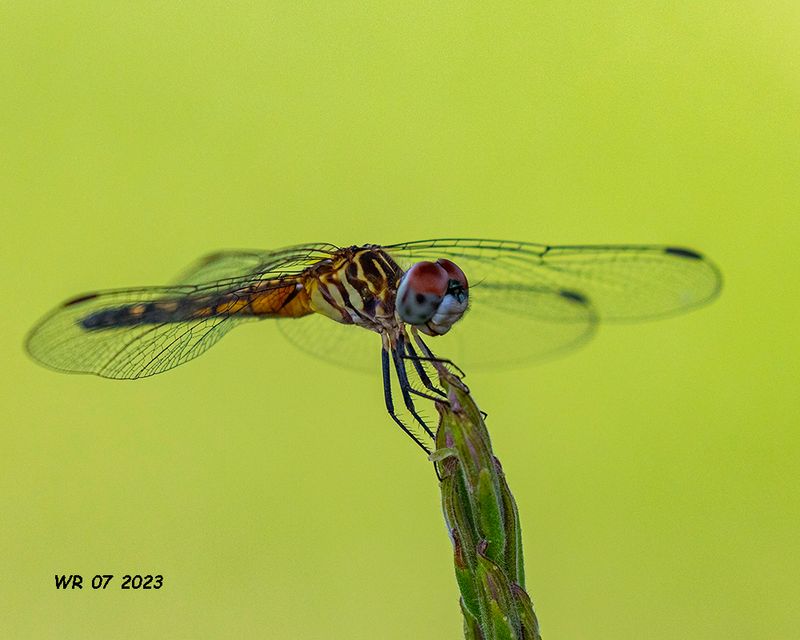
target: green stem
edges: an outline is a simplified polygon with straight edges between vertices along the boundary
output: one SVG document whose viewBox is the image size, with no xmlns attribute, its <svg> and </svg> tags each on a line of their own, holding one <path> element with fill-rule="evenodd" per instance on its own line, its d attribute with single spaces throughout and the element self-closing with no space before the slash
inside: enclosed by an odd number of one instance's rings
<svg viewBox="0 0 800 640">
<path fill-rule="evenodd" d="M 440 422 L 436 438 L 437 451 L 431 456 L 439 472 L 443 512 L 453 545 L 456 578 L 461 594 L 461 607 L 464 618 L 464 632 L 466 640 L 541 640 L 538 624 L 531 601 L 524 589 L 524 574 L 520 524 L 516 504 L 507 484 L 500 464 L 493 454 L 489 437 L 481 414 L 463 383 L 447 372 L 440 372 L 441 383 L 447 391 L 449 403 L 439 403 Z"/>
</svg>

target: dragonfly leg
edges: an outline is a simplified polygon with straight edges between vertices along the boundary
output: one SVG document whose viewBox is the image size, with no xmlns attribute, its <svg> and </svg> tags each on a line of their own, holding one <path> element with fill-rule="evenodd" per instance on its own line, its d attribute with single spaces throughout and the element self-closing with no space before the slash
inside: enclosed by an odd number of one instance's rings
<svg viewBox="0 0 800 640">
<path fill-rule="evenodd" d="M 443 398 L 446 397 L 446 393 L 435 385 L 422 365 L 422 362 L 412 344 L 404 337 L 402 337 L 401 349 L 402 347 L 401 357 L 405 360 L 411 361 L 418 376 L 423 385 L 430 391 L 435 393 Z M 440 399 L 424 394 L 411 388 L 410 391 L 428 399 L 439 401 Z"/>
<path fill-rule="evenodd" d="M 466 377 L 466 373 L 457 365 L 452 360 L 436 357 L 427 345 L 422 339 L 416 329 L 412 327 L 411 332 L 415 340 L 423 355 L 416 358 L 421 361 L 426 361 L 434 363 L 434 366 L 439 365 L 447 365 L 456 371 L 458 377 L 462 379 Z"/>
<path fill-rule="evenodd" d="M 402 336 L 398 341 L 398 345 L 392 351 L 392 355 L 396 372 L 397 374 L 400 388 L 406 408 L 416 421 L 432 439 L 435 437 L 432 431 L 425 421 L 418 414 L 410 394 L 411 387 L 405 367 L 404 361 L 401 357 L 399 351 L 402 346 Z"/>
<path fill-rule="evenodd" d="M 382 347 L 382 365 L 384 392 L 386 408 L 390 416 L 403 431 L 427 454 L 431 453 L 430 449 L 423 443 L 419 439 L 400 419 L 395 413 L 391 387 L 391 376 L 389 354 L 386 346 Z"/>
<path fill-rule="evenodd" d="M 460 375 L 461 381 L 466 376 L 465 372 L 453 362 L 448 359 L 443 359 L 436 357 L 414 328 L 410 329 L 415 340 L 420 348 L 427 356 L 422 357 L 417 355 L 410 342 L 406 343 L 407 348 L 410 350 L 414 357 L 412 359 L 418 372 L 422 368 L 420 361 L 428 361 L 437 364 L 447 364 L 456 370 Z M 485 420 L 488 416 L 486 412 L 479 410 Z M 464 385 L 464 386 L 468 393 L 468 388 Z M 424 376 L 429 380 L 428 376 Z M 423 384 L 425 383 L 423 377 Z"/>
<path fill-rule="evenodd" d="M 448 403 L 448 401 L 445 397 L 439 396 L 434 396 L 424 392 L 416 389 L 412 387 L 409 387 L 408 390 L 409 393 L 421 398 L 434 402 Z"/>
</svg>

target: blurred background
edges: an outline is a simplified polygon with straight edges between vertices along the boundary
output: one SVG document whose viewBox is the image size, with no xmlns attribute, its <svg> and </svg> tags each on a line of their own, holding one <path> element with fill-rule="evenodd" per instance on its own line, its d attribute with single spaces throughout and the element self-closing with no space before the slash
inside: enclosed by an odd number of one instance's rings
<svg viewBox="0 0 800 640">
<path fill-rule="evenodd" d="M 89 638 L 460 638 L 458 593 L 434 475 L 420 452 L 385 416 L 379 375 L 362 375 L 316 360 L 291 347 L 268 322 L 243 325 L 200 359 L 163 375 L 131 383 L 56 374 L 30 362 L 21 349 L 25 333 L 42 314 L 67 297 L 93 289 L 167 282 L 198 256 L 220 248 L 273 248 L 298 242 L 381 243 L 446 236 L 522 239 L 550 243 L 668 243 L 700 248 L 721 265 L 726 281 L 722 297 L 708 308 L 667 321 L 603 329 L 589 346 L 563 359 L 510 372 L 469 371 L 469 384 L 482 409 L 521 512 L 529 589 L 546 638 L 708 638 L 796 637 L 798 583 L 798 378 L 797 297 L 800 183 L 800 13 L 796 2 L 714 2 L 520 3 L 370 3 L 2 3 L 0 204 L 3 218 L 2 411 L 0 446 L 0 635 L 7 638 Z M 57 592 L 55 573 L 115 574 L 107 591 Z M 161 591 L 121 591 L 118 580 L 125 573 L 164 574 Z"/>
</svg>

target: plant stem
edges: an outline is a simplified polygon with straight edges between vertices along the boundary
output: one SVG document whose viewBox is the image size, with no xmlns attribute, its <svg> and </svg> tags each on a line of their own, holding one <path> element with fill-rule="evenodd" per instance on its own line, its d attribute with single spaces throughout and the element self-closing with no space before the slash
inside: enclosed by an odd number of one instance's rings
<svg viewBox="0 0 800 640">
<path fill-rule="evenodd" d="M 440 422 L 436 437 L 436 450 L 430 458 L 435 462 L 440 480 L 443 512 L 453 545 L 456 579 L 461 592 L 461 608 L 464 618 L 464 632 L 466 640 L 541 640 L 538 624 L 531 601 L 524 589 L 524 574 L 521 532 L 516 504 L 507 484 L 500 463 L 494 456 L 482 415 L 464 384 L 449 372 L 440 371 L 440 380 L 448 395 L 448 403 L 438 403 Z"/>
</svg>

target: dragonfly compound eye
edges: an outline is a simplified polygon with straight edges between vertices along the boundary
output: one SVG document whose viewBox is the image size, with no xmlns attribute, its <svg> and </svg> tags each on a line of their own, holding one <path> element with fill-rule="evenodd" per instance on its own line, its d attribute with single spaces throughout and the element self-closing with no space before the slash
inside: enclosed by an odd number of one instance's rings
<svg viewBox="0 0 800 640">
<path fill-rule="evenodd" d="M 466 300 L 468 293 L 468 282 L 465 274 L 456 264 L 449 260 L 445 259 L 439 259 L 437 264 L 444 268 L 448 275 L 449 283 L 448 292 L 457 297 L 462 297 Z"/>
<path fill-rule="evenodd" d="M 397 312 L 404 322 L 414 325 L 424 333 L 432 336 L 445 334 L 456 321 L 460 319 L 466 310 L 468 301 L 468 283 L 462 270 L 449 260 L 440 260 L 435 263 L 426 261 L 415 263 L 403 276 L 397 293 Z"/>
</svg>

